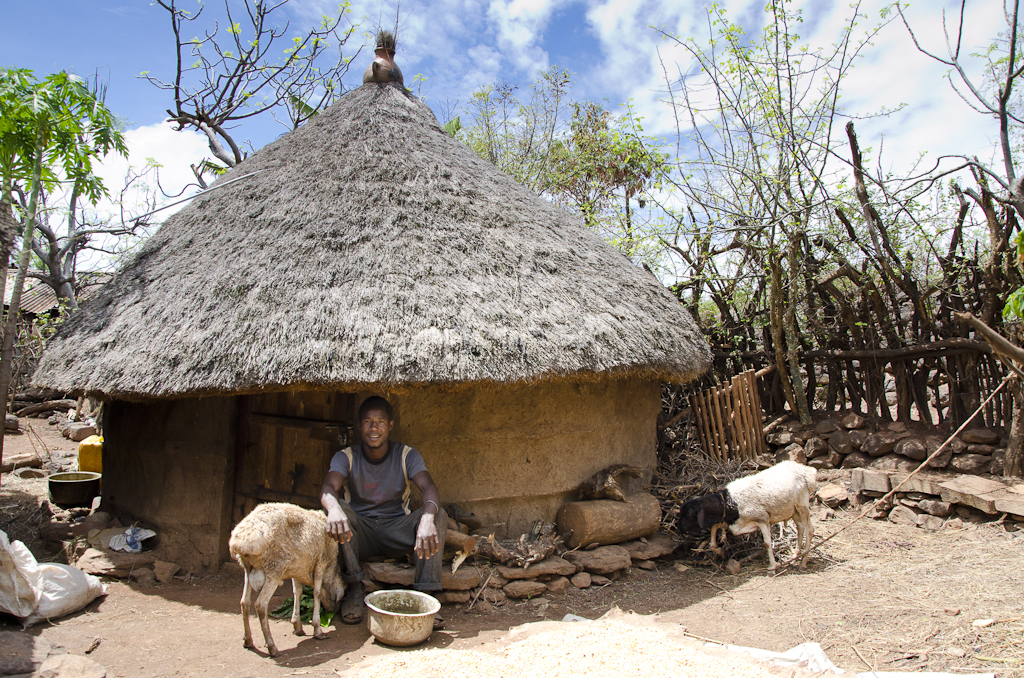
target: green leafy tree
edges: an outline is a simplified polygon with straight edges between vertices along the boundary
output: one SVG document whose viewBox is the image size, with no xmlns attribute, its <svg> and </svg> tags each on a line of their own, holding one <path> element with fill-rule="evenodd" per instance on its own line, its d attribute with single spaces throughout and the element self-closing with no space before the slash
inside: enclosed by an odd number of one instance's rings
<svg viewBox="0 0 1024 678">
<path fill-rule="evenodd" d="M 638 121 L 629 108 L 625 117 L 618 119 L 597 103 L 573 102 L 569 135 L 554 142 L 551 154 L 550 171 L 544 186 L 553 199 L 578 211 L 588 226 L 601 232 L 628 255 L 637 254 L 637 240 L 634 222 L 634 204 L 645 205 L 645 193 L 660 186 L 662 176 L 667 166 L 667 156 L 657 149 L 656 141 L 644 136 Z"/>
<path fill-rule="evenodd" d="M 107 193 L 105 187 L 93 170 L 94 162 L 111 151 L 126 155 L 127 151 L 117 118 L 104 106 L 97 93 L 89 89 L 82 78 L 63 72 L 51 75 L 39 82 L 30 71 L 20 69 L 1 69 L 0 74 L 0 109 L 3 121 L 0 131 L 2 154 L 4 218 L 10 218 L 11 191 L 19 181 L 27 187 L 27 201 L 18 256 L 18 269 L 4 331 L 0 364 L 0 393 L 7 399 L 11 381 L 14 346 L 22 293 L 33 250 L 33 232 L 39 215 L 40 197 L 47 187 L 59 179 L 70 185 L 72 194 L 94 203 Z"/>
<path fill-rule="evenodd" d="M 571 78 L 567 71 L 552 65 L 548 70 L 541 72 L 529 91 L 528 97 L 521 99 L 516 84 L 500 83 L 483 87 L 472 95 L 467 116 L 473 121 L 462 125 L 456 136 L 465 143 L 480 157 L 487 160 L 520 183 L 539 194 L 545 194 L 550 184 L 552 153 L 555 142 L 563 135 L 567 126 L 568 98 Z"/>
</svg>

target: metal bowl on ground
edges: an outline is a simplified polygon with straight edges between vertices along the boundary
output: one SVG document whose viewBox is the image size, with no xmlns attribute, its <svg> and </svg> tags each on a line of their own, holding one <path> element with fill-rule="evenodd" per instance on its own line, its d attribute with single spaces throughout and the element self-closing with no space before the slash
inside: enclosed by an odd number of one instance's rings
<svg viewBox="0 0 1024 678">
<path fill-rule="evenodd" d="M 369 610 L 369 628 L 372 635 L 380 642 L 387 645 L 401 647 L 415 645 L 424 641 L 432 634 L 434 616 L 440 609 L 441 605 L 433 596 L 419 591 L 395 589 L 377 591 L 366 595 L 365 602 Z"/>
<path fill-rule="evenodd" d="M 94 472 L 61 472 L 48 475 L 49 494 L 53 503 L 63 508 L 86 507 L 91 506 L 93 499 L 99 494 L 101 474 Z"/>
</svg>

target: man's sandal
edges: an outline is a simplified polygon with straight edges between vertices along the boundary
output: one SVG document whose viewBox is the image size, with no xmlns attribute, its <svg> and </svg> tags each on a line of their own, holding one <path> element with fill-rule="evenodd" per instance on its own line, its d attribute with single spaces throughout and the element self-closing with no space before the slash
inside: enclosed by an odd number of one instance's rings
<svg viewBox="0 0 1024 678">
<path fill-rule="evenodd" d="M 349 625 L 357 624 L 363 621 L 363 617 L 365 590 L 364 586 L 361 582 L 348 586 L 341 602 L 340 612 L 342 622 Z"/>
</svg>

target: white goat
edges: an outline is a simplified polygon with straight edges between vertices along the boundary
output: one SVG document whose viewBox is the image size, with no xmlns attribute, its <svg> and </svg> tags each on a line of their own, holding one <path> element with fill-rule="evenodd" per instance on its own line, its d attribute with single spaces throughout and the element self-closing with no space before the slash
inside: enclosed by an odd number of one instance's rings
<svg viewBox="0 0 1024 678">
<path fill-rule="evenodd" d="M 800 566 L 805 568 L 814 532 L 810 522 L 809 500 L 816 488 L 816 470 L 792 461 L 784 461 L 761 472 L 732 481 L 722 491 L 689 500 L 680 509 L 680 532 L 693 532 L 711 529 L 710 549 L 717 553 L 716 531 L 727 528 L 735 535 L 748 533 L 760 528 L 768 554 L 769 570 L 775 570 L 777 565 L 773 552 L 769 525 L 793 519 L 797 527 L 798 550 L 803 554 Z"/>
<path fill-rule="evenodd" d="M 229 552 L 245 570 L 241 607 L 244 624 L 244 647 L 253 648 L 249 619 L 251 591 L 256 594 L 255 607 L 270 657 L 279 655 L 270 632 L 267 614 L 269 601 L 284 579 L 292 578 L 294 605 L 291 619 L 295 635 L 304 635 L 300 615 L 300 604 L 303 584 L 312 586 L 314 603 L 312 620 L 315 639 L 326 638 L 320 624 L 320 600 L 333 612 L 345 589 L 337 562 L 338 544 L 328 535 L 324 513 L 285 503 L 260 504 L 234 527 L 229 540 Z"/>
</svg>

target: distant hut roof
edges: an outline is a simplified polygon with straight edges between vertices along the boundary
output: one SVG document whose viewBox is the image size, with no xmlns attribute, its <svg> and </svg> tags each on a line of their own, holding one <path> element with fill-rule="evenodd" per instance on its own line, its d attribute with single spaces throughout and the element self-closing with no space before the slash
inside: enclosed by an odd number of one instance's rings
<svg viewBox="0 0 1024 678">
<path fill-rule="evenodd" d="M 710 357 L 707 343 L 684 308 L 658 281 L 559 208 L 534 195 L 444 132 L 428 107 L 398 85 L 369 83 L 345 95 L 335 105 L 239 164 L 226 178 L 263 170 L 222 190 L 207 192 L 170 218 L 109 284 L 66 323 L 48 345 L 34 381 L 63 390 L 135 398 L 238 393 L 299 388 L 352 388 L 372 384 L 452 384 L 460 382 L 515 382 L 612 371 L 683 382 L 706 370 Z"/>
</svg>

